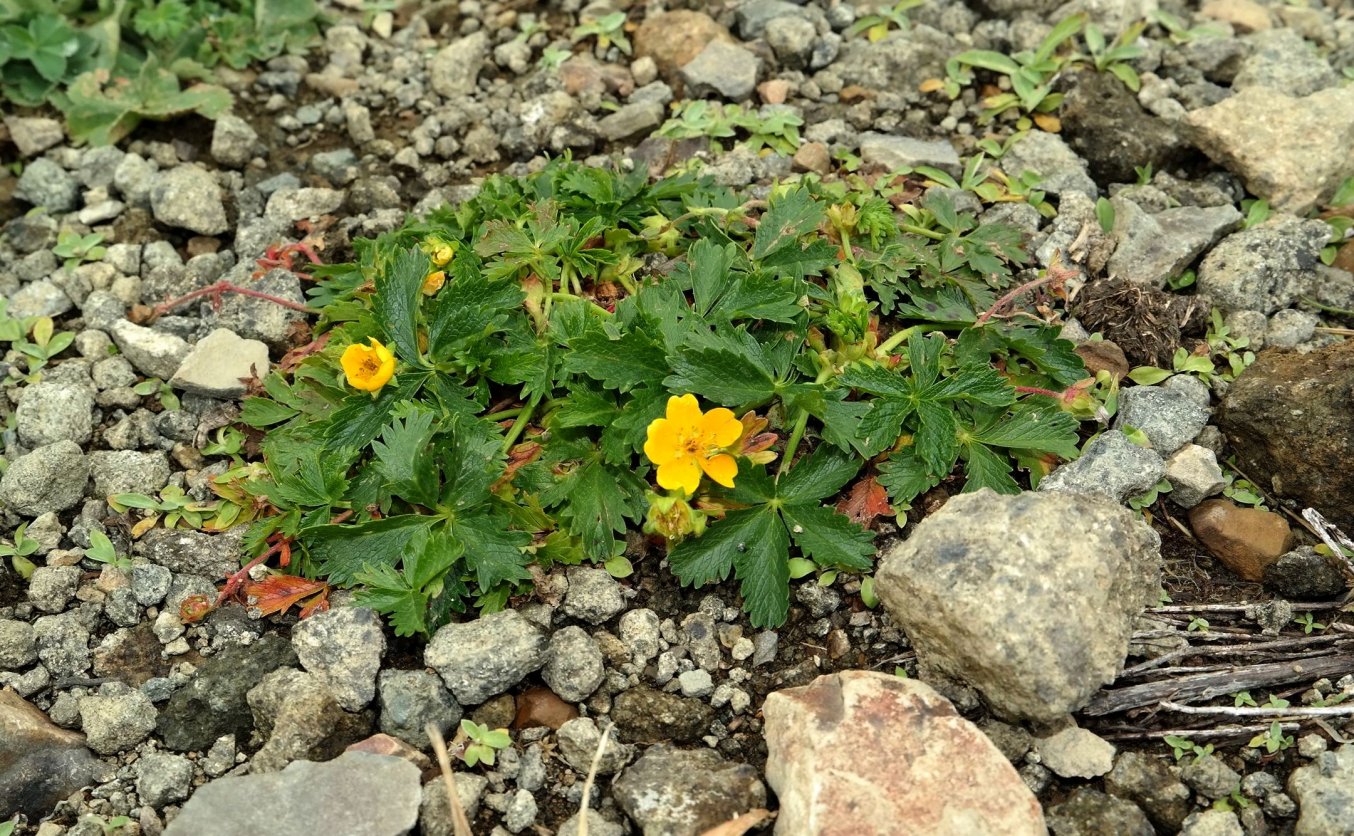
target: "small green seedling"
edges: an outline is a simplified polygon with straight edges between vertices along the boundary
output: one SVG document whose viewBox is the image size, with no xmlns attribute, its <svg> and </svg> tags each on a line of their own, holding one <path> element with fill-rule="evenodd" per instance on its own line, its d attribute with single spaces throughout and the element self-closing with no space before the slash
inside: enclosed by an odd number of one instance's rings
<svg viewBox="0 0 1354 836">
<path fill-rule="evenodd" d="M 14 348 L 29 358 L 28 367 L 30 381 L 43 368 L 47 365 L 48 361 L 67 349 L 72 343 L 75 336 L 73 332 L 64 332 L 56 333 L 53 320 L 49 317 L 40 317 L 31 326 L 31 339 L 18 339 L 13 344 Z"/>
<path fill-rule="evenodd" d="M 64 269 L 71 270 L 87 261 L 100 261 L 107 251 L 102 245 L 105 236 L 97 232 L 83 235 L 70 230 L 62 230 L 58 235 L 58 241 L 51 251 L 59 258 L 64 259 Z"/>
<path fill-rule="evenodd" d="M 1272 693 L 1266 702 L 1263 707 L 1278 709 L 1285 709 L 1291 706 L 1291 702 L 1290 701 L 1273 694 Z"/>
<path fill-rule="evenodd" d="M 1245 213 L 1243 228 L 1248 229 L 1263 223 L 1268 220 L 1271 214 L 1271 207 L 1267 201 L 1260 199 L 1246 199 L 1241 202 L 1241 206 Z"/>
<path fill-rule="evenodd" d="M 34 563 L 27 558 L 39 548 L 39 543 L 34 539 L 26 536 L 27 523 L 23 523 L 16 529 L 13 544 L 0 544 L 0 557 L 8 556 L 15 571 L 26 580 L 30 578 L 36 567 Z"/>
<path fill-rule="evenodd" d="M 891 29 L 906 30 L 910 23 L 906 13 L 910 10 L 922 6 L 926 0 L 901 0 L 890 7 L 882 8 L 875 12 L 858 18 L 846 31 L 846 37 L 854 37 L 863 33 L 870 42 L 876 42 L 886 36 Z"/>
<path fill-rule="evenodd" d="M 110 539 L 103 532 L 96 530 L 90 530 L 90 537 L 91 547 L 84 550 L 85 557 L 97 562 L 128 571 L 132 565 L 131 560 L 125 556 L 118 555 Z"/>
<path fill-rule="evenodd" d="M 1104 232 L 1109 235 L 1113 230 L 1116 218 L 1115 206 L 1106 197 L 1101 197 L 1096 200 L 1095 211 L 1099 224 Z"/>
<path fill-rule="evenodd" d="M 1161 495 L 1171 492 L 1173 487 L 1169 480 L 1163 479 L 1145 493 L 1130 499 L 1128 504 L 1135 510 L 1142 510 L 1149 507 L 1157 502 Z"/>
<path fill-rule="evenodd" d="M 1249 808 L 1253 802 L 1243 796 L 1239 786 L 1232 790 L 1229 795 L 1214 801 L 1212 805 L 1212 809 L 1222 812 L 1232 812 L 1235 810 Z"/>
<path fill-rule="evenodd" d="M 1201 746 L 1186 738 L 1176 735 L 1166 735 L 1163 739 L 1172 749 L 1176 761 L 1180 760 L 1187 755 L 1193 754 L 1196 762 L 1213 754 L 1214 747 L 1211 743 Z"/>
<path fill-rule="evenodd" d="M 181 407 L 181 402 L 177 395 L 169 384 L 157 378 L 149 378 L 133 386 L 133 391 L 142 397 L 157 396 L 162 408 L 168 411 L 178 411 Z"/>
<path fill-rule="evenodd" d="M 624 55 L 630 55 L 633 47 L 624 32 L 626 12 L 615 12 L 595 19 L 585 18 L 572 32 L 572 42 L 577 43 L 589 37 L 596 37 L 599 50 L 604 52 L 614 44 Z"/>
<path fill-rule="evenodd" d="M 220 507 L 220 501 L 200 502 L 186 495 L 181 488 L 171 485 L 161 490 L 158 498 L 139 493 L 126 493 L 116 494 L 108 498 L 108 505 L 118 513 L 125 513 L 130 509 L 150 511 L 151 515 L 137 525 L 148 528 L 156 523 L 146 520 L 158 520 L 163 514 L 163 527 L 176 528 L 181 522 L 186 528 L 200 529 L 207 518 Z"/>
<path fill-rule="evenodd" d="M 1293 622 L 1303 628 L 1303 633 L 1309 635 L 1315 630 L 1324 630 L 1327 626 L 1321 622 L 1316 622 L 1312 613 L 1306 612 L 1294 618 Z"/>
<path fill-rule="evenodd" d="M 1211 625 L 1207 619 L 1200 617 L 1191 618 L 1191 620 L 1187 626 L 1187 632 L 1195 632 L 1208 633 Z"/>
<path fill-rule="evenodd" d="M 485 725 L 476 723 L 468 719 L 463 719 L 460 725 L 461 731 L 473 742 L 466 747 L 462 757 L 468 766 L 472 767 L 481 762 L 491 766 L 495 764 L 497 750 L 507 749 L 511 744 L 511 737 L 506 729 L 491 730 Z"/>
<path fill-rule="evenodd" d="M 1144 55 L 1146 50 L 1136 44 L 1145 27 L 1145 23 L 1140 23 L 1126 29 L 1111 42 L 1107 43 L 1103 32 L 1096 24 L 1088 24 L 1083 34 L 1093 65 L 1098 72 L 1109 72 L 1135 93 L 1141 88 L 1141 81 L 1137 73 L 1128 62 Z"/>
<path fill-rule="evenodd" d="M 1136 177 L 1136 181 L 1137 185 L 1149 185 L 1154 175 L 1152 164 L 1150 162 L 1143 166 L 1135 166 L 1134 169 Z"/>
<path fill-rule="evenodd" d="M 1248 691 L 1241 691 L 1233 694 L 1235 707 L 1256 707 L 1257 703 Z"/>
<path fill-rule="evenodd" d="M 201 449 L 201 453 L 206 456 L 226 456 L 230 458 L 236 467 L 244 466 L 242 455 L 246 439 L 244 433 L 233 427 L 222 427 L 217 430 L 213 439 L 204 445 Z"/>
<path fill-rule="evenodd" d="M 1257 749 L 1263 748 L 1269 754 L 1274 754 L 1292 747 L 1296 743 L 1293 735 L 1284 735 L 1281 723 L 1274 721 L 1266 732 L 1257 735 L 1248 743 L 1249 747 Z"/>
</svg>

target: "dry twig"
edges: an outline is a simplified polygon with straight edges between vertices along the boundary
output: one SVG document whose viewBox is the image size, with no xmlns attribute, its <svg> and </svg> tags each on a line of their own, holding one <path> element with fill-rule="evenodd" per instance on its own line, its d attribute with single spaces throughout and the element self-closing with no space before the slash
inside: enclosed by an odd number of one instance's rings
<svg viewBox="0 0 1354 836">
<path fill-rule="evenodd" d="M 443 776 L 455 836 L 473 836 L 467 816 L 460 802 L 448 751 L 443 735 L 434 722 L 425 725 L 425 732 L 430 739 Z M 586 836 L 586 829 L 580 829 L 580 835 Z"/>
</svg>

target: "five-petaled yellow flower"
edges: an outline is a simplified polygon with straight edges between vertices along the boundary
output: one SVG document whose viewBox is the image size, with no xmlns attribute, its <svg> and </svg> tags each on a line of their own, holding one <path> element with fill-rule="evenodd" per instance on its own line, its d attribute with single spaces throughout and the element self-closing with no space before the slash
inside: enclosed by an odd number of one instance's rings
<svg viewBox="0 0 1354 836">
<path fill-rule="evenodd" d="M 703 473 L 719 484 L 728 487 L 733 487 L 737 469 L 736 459 L 725 450 L 737 442 L 743 431 L 743 426 L 730 409 L 718 408 L 702 413 L 696 398 L 690 394 L 669 398 L 665 417 L 649 423 L 644 453 L 657 467 L 657 483 L 666 490 L 681 488 L 689 496 L 696 492 Z"/>
<path fill-rule="evenodd" d="M 425 278 L 421 290 L 422 294 L 426 296 L 433 296 L 442 288 L 446 280 L 446 276 L 445 271 L 438 270 L 428 274 Z"/>
<path fill-rule="evenodd" d="M 376 339 L 372 337 L 369 345 L 353 344 L 346 348 L 340 359 L 348 384 L 360 390 L 371 392 L 374 396 L 393 377 L 396 363 L 394 354 Z"/>
</svg>

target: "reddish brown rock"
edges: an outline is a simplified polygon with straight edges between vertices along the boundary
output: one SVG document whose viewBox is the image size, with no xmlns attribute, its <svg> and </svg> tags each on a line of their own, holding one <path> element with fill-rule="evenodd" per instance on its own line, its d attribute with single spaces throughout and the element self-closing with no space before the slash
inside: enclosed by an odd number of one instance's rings
<svg viewBox="0 0 1354 836">
<path fill-rule="evenodd" d="M 383 755 L 401 758 L 411 763 L 423 771 L 430 770 L 433 765 L 431 759 L 425 754 L 401 739 L 382 733 L 377 733 L 365 739 L 352 744 L 346 747 L 345 752 L 358 751 L 376 755 Z"/>
<path fill-rule="evenodd" d="M 1289 550 L 1292 536 L 1288 523 L 1281 515 L 1262 509 L 1238 506 L 1226 500 L 1215 499 L 1203 502 L 1191 510 L 1189 517 L 1194 533 L 1213 555 L 1233 572 L 1244 580 L 1256 582 L 1263 580 L 1265 569 Z"/>
<path fill-rule="evenodd" d="M 1349 533 L 1354 533 L 1354 435 L 1354 343 L 1348 341 L 1308 354 L 1266 351 L 1231 384 L 1217 414 L 1217 423 L 1235 450 L 1238 467 L 1265 488 L 1315 508 Z"/>
<path fill-rule="evenodd" d="M 801 146 L 793 157 L 793 167 L 799 171 L 811 171 L 821 174 L 825 174 L 831 169 L 831 160 L 828 148 L 825 144 L 817 142 L 809 142 Z"/>
<path fill-rule="evenodd" d="M 1089 340 L 1078 345 L 1074 350 L 1082 359 L 1089 373 L 1093 376 L 1102 370 L 1108 370 L 1115 379 L 1122 380 L 1130 370 L 1130 366 L 1123 350 L 1115 343 L 1109 340 Z"/>
<path fill-rule="evenodd" d="M 660 73 L 669 84 L 677 85 L 682 82 L 678 70 L 692 60 L 713 40 L 736 43 L 729 31 L 708 15 L 701 12 L 686 10 L 676 10 L 647 17 L 634 33 L 636 57 L 652 57 Z"/>
<path fill-rule="evenodd" d="M 517 710 L 513 726 L 519 729 L 545 726 L 557 731 L 564 723 L 579 716 L 577 708 L 573 705 L 566 702 L 547 688 L 541 687 L 533 687 L 524 692 L 517 700 Z"/>
<path fill-rule="evenodd" d="M 33 820 L 48 814 L 57 802 L 84 786 L 107 779 L 109 770 L 96 759 L 86 747 L 84 735 L 58 728 L 38 709 L 18 696 L 11 688 L 0 689 L 0 812 L 7 817 L 21 811 Z"/>
<path fill-rule="evenodd" d="M 808 685 L 769 694 L 763 710 L 768 751 L 766 776 L 781 802 L 775 833 L 823 836 L 865 836 L 902 833 L 925 836 L 1046 834 L 1041 807 L 1010 763 L 979 729 L 958 715 L 951 704 L 922 682 L 874 672 L 847 671 L 820 677 Z"/>
</svg>

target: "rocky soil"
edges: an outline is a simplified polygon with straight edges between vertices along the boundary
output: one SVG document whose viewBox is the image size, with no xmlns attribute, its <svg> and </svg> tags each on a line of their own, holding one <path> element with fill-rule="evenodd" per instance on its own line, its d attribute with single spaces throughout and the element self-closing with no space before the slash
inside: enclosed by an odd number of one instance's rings
<svg viewBox="0 0 1354 836">
<path fill-rule="evenodd" d="M 1354 8 L 1346 2 L 1111 0 L 931 0 L 877 41 L 849 30 L 883 3 L 774 0 L 463 2 L 365 12 L 342 2 L 319 50 L 222 76 L 238 98 L 234 116 L 147 125 L 119 148 L 73 148 L 51 113 L 8 113 L 0 185 L 0 285 L 10 318 L 47 315 L 74 338 L 33 380 L 31 356 L 6 354 L 0 524 L 12 543 L 22 523 L 36 569 L 27 581 L 0 564 L 0 814 L 43 836 L 453 832 L 446 791 L 422 728 L 431 721 L 452 735 L 462 717 L 513 731 L 493 765 L 459 769 L 454 785 L 476 833 L 562 833 L 623 834 L 696 834 L 749 812 L 748 827 L 802 833 L 1319 834 L 1354 833 L 1354 729 L 1340 701 L 1354 694 L 1354 651 L 1339 603 L 1350 577 L 1297 516 L 1309 505 L 1353 531 L 1354 355 L 1341 335 L 1354 304 L 1354 242 L 1321 259 L 1331 228 L 1316 215 L 1354 172 Z M 985 124 L 973 87 L 953 100 L 925 86 L 963 49 L 1035 49 L 1057 19 L 1083 11 L 1112 35 L 1161 7 L 1208 37 L 1150 29 L 1136 94 L 1111 76 L 1083 70 L 1060 76 L 1059 132 L 1025 132 L 998 161 L 1005 172 L 1035 171 L 1055 213 L 955 191 L 961 209 L 1021 227 L 1042 266 L 1059 258 L 1079 273 L 1065 331 L 1093 370 L 1161 365 L 1223 328 L 1259 356 L 1235 382 L 1186 374 L 1120 391 L 1116 418 L 1080 457 L 1020 497 L 932 491 L 904 530 L 880 539 L 876 610 L 862 603 L 859 579 L 799 582 L 786 626 L 758 631 L 746 624 L 733 587 L 682 590 L 655 556 L 624 580 L 581 566 L 542 577 L 533 599 L 511 610 L 443 627 L 427 644 L 388 636 L 372 611 L 342 606 L 300 622 L 226 605 L 195 625 L 180 620 L 180 605 L 240 567 L 240 534 L 154 529 L 133 537 L 108 495 L 176 488 L 198 500 L 231 459 L 207 445 L 238 417 L 241 382 L 307 339 L 306 314 L 252 298 L 203 299 L 142 326 L 136 311 L 225 279 L 303 303 L 303 281 L 268 248 L 308 238 L 329 262 L 351 257 L 351 242 L 473 193 L 486 172 L 528 172 L 564 152 L 595 165 L 699 168 L 725 184 L 755 188 L 806 172 L 833 178 L 926 164 L 957 175 L 981 139 L 1015 135 L 1014 113 Z M 1324 674 L 1252 685 L 1249 696 L 1331 711 L 1284 719 L 1276 745 L 1248 745 L 1272 715 L 1222 717 L 1242 732 L 1196 734 L 1178 758 L 1161 735 L 1207 728 L 1153 705 L 1098 711 L 1142 666 L 1217 670 L 1189 650 L 1248 640 L 1306 642 Z M 802 119 L 802 141 L 791 156 L 656 134 L 678 104 L 700 98 Z M 576 24 L 623 10 L 632 51 L 570 38 Z M 64 264 L 52 251 L 60 229 L 104 235 L 103 257 Z M 105 534 L 129 564 L 102 565 L 83 554 Z M 1236 492 L 1241 478 L 1268 501 L 1258 509 Z M 1162 290 L 1191 268 L 1197 281 L 1176 295 Z M 583 786 L 605 734 L 592 796 Z M 1250 197 L 1268 201 L 1268 219 L 1251 218 Z M 1100 197 L 1115 209 L 1110 225 L 1096 213 Z M 1165 478 L 1171 492 L 1137 503 Z"/>
</svg>

